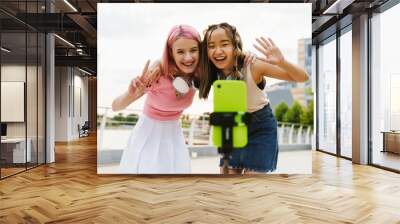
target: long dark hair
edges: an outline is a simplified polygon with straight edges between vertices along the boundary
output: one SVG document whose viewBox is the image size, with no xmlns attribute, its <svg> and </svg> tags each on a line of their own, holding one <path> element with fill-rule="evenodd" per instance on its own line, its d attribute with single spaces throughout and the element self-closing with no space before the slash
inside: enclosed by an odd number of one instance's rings
<svg viewBox="0 0 400 224">
<path fill-rule="evenodd" d="M 237 31 L 235 27 L 227 23 L 221 23 L 219 24 L 210 25 L 204 32 L 204 39 L 201 44 L 201 52 L 202 52 L 200 60 L 200 74 L 201 74 L 199 90 L 199 97 L 206 99 L 208 96 L 211 86 L 214 81 L 218 79 L 217 75 L 220 71 L 210 60 L 208 57 L 208 42 L 211 36 L 212 32 L 219 28 L 224 29 L 227 35 L 230 39 L 234 48 L 234 66 L 233 75 L 240 78 L 240 70 L 242 69 L 244 61 L 244 56 L 242 52 L 242 43 L 241 38 Z"/>
</svg>

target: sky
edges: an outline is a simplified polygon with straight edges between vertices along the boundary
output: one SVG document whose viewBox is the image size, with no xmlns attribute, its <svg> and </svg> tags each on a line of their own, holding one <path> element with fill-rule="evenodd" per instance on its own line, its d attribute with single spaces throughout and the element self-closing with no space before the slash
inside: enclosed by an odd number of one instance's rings
<svg viewBox="0 0 400 224">
<path fill-rule="evenodd" d="M 98 31 L 98 44 L 97 49 L 98 73 L 97 77 L 98 87 L 98 107 L 110 107 L 113 99 L 125 92 L 131 80 L 141 73 L 145 63 L 149 59 L 153 61 L 160 58 L 169 31 L 174 25 L 183 24 L 191 25 L 201 33 L 210 25 L 223 22 L 227 22 L 235 26 L 242 38 L 244 50 L 252 52 L 262 56 L 253 46 L 257 37 L 270 37 L 281 50 L 286 59 L 297 65 L 297 40 L 304 38 L 311 38 L 311 3 L 305 3 L 292 4 L 250 3 L 165 3 L 161 4 L 153 3 L 98 3 L 98 21 L 97 25 Z M 207 101 L 199 100 L 197 93 L 192 105 L 183 113 L 198 114 L 212 111 L 212 94 Z M 130 105 L 129 110 L 142 110 L 145 96 Z M 102 109 L 99 109 L 98 113 L 102 113 Z"/>
</svg>

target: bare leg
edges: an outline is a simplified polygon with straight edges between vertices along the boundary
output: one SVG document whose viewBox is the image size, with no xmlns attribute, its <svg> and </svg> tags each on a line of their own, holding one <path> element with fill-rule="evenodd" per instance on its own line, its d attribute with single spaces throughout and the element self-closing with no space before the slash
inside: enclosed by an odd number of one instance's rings
<svg viewBox="0 0 400 224">
<path fill-rule="evenodd" d="M 229 169 L 229 174 L 243 174 L 243 169 Z"/>
<path fill-rule="evenodd" d="M 244 170 L 244 174 L 264 174 L 266 173 L 253 171 L 248 170 Z"/>
<path fill-rule="evenodd" d="M 243 173 L 243 169 L 228 169 L 228 174 L 241 174 Z M 224 170 L 223 167 L 220 167 L 220 174 L 224 174 Z"/>
</svg>

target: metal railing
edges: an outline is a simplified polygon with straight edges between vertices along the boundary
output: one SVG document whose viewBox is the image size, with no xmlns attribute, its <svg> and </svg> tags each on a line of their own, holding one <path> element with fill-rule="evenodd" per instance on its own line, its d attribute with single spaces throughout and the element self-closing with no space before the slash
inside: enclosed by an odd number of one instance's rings
<svg viewBox="0 0 400 224">
<path fill-rule="evenodd" d="M 281 144 L 311 144 L 313 129 L 311 125 L 306 125 L 293 123 L 279 122 L 278 123 L 278 143 Z"/>
<path fill-rule="evenodd" d="M 181 118 L 181 124 L 186 141 L 189 146 L 208 146 L 212 145 L 212 139 L 211 128 L 209 124 L 209 118 L 207 114 L 203 115 L 184 114 Z M 311 145 L 313 130 L 312 126 L 308 125 L 290 123 L 278 122 L 278 143 L 281 145 Z M 110 117 L 111 113 L 111 108 L 107 107 L 98 107 L 98 118 L 97 125 L 99 126 L 98 141 L 98 148 L 103 149 L 104 134 L 106 129 L 116 128 L 130 130 L 134 127 L 137 121 L 118 121 L 114 120 Z M 127 109 L 122 111 L 123 114 L 133 113 L 139 116 L 142 114 L 142 110 L 131 110 Z"/>
</svg>

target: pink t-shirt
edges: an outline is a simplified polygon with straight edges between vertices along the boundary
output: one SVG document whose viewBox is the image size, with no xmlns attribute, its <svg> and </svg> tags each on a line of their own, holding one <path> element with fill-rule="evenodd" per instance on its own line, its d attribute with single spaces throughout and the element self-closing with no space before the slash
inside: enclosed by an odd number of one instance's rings
<svg viewBox="0 0 400 224">
<path fill-rule="evenodd" d="M 183 96 L 179 98 L 176 97 L 175 89 L 172 85 L 172 81 L 169 77 L 162 75 L 160 78 L 158 83 L 155 83 L 150 87 L 146 89 L 147 96 L 144 107 L 144 114 L 154 119 L 163 121 L 170 120 L 175 120 L 179 118 L 182 113 L 184 109 L 188 108 L 192 103 L 195 92 L 195 88 L 191 87 L 188 93 Z"/>
</svg>

